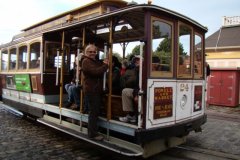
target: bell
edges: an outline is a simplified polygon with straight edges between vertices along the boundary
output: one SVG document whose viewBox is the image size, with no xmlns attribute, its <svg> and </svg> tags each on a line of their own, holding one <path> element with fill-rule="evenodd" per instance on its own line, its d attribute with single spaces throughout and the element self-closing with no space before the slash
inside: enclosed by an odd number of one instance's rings
<svg viewBox="0 0 240 160">
<path fill-rule="evenodd" d="M 152 4 L 152 0 L 148 0 L 148 5 L 151 5 Z"/>
</svg>

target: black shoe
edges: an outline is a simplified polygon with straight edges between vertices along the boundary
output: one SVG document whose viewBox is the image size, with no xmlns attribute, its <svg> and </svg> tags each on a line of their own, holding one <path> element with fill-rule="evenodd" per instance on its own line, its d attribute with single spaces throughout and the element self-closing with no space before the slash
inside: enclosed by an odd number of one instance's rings
<svg viewBox="0 0 240 160">
<path fill-rule="evenodd" d="M 80 111 L 80 107 L 75 104 L 73 105 L 72 105 L 70 109 L 78 111 Z"/>
<path fill-rule="evenodd" d="M 92 140 L 99 141 L 103 141 L 104 139 L 105 138 L 101 135 L 98 135 L 94 137 L 89 138 Z"/>
<path fill-rule="evenodd" d="M 72 104 L 71 102 L 67 102 L 67 104 L 63 107 L 65 108 L 69 108 L 73 105 Z"/>
<path fill-rule="evenodd" d="M 78 111 L 80 111 L 80 108 L 78 106 L 77 108 L 73 108 L 73 110 Z"/>
<path fill-rule="evenodd" d="M 94 136 L 94 140 L 99 141 L 103 141 L 104 139 L 104 137 L 100 135 L 99 135 L 95 137 Z"/>
<path fill-rule="evenodd" d="M 88 114 L 88 110 L 83 110 L 83 114 Z"/>
</svg>

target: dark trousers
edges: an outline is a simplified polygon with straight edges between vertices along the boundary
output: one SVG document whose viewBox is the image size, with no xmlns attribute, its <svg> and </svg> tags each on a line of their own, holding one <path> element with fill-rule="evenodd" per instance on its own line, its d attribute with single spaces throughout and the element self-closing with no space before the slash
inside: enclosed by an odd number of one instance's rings
<svg viewBox="0 0 240 160">
<path fill-rule="evenodd" d="M 89 138 L 93 138 L 93 137 L 97 136 L 98 131 L 98 127 L 97 123 L 98 117 L 100 113 L 101 97 L 101 95 L 85 95 L 88 100 L 89 113 L 88 122 L 88 136 Z"/>
</svg>

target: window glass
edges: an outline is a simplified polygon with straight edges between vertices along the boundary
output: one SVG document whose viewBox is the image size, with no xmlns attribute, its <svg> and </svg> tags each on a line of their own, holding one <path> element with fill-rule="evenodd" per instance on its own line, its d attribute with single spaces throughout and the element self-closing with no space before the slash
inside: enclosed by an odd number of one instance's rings
<svg viewBox="0 0 240 160">
<path fill-rule="evenodd" d="M 27 54 L 27 46 L 21 46 L 19 49 L 18 64 L 18 69 L 26 69 L 27 67 L 27 57 L 28 59 Z"/>
<path fill-rule="evenodd" d="M 40 42 L 35 42 L 37 43 L 34 43 L 30 45 L 30 69 L 35 69 L 40 67 Z"/>
<path fill-rule="evenodd" d="M 58 67 L 60 68 L 61 67 L 61 63 L 62 59 L 61 52 L 59 52 L 59 56 L 57 56 L 57 52 L 60 48 L 61 50 L 61 44 L 59 43 L 46 43 L 46 69 L 54 69 Z M 69 51 L 69 47 L 67 46 L 65 46 L 65 51 L 64 49 L 65 55 L 66 55 L 64 59 L 65 59 L 64 63 L 65 67 L 63 68 L 67 69 L 67 62 L 68 58 L 66 53 L 70 52 Z"/>
<path fill-rule="evenodd" d="M 191 62 L 191 35 L 192 31 L 191 28 L 185 25 L 181 24 L 179 28 L 179 48 L 178 55 L 179 53 L 178 60 L 178 76 L 181 77 L 190 77 L 191 75 L 191 67 L 192 69 Z"/>
<path fill-rule="evenodd" d="M 55 57 L 57 57 L 57 50 L 62 46 L 58 43 L 47 43 L 46 48 L 47 52 L 46 50 L 46 56 L 47 54 L 46 59 L 47 57 L 46 62 L 46 68 L 51 69 L 51 68 L 55 68 Z"/>
<path fill-rule="evenodd" d="M 10 57 L 9 70 L 15 70 L 16 68 L 16 48 L 12 48 L 14 49 L 10 49 Z"/>
<path fill-rule="evenodd" d="M 194 46 L 194 76 L 195 78 L 199 78 L 203 77 L 203 54 L 202 41 L 202 37 L 196 34 L 195 33 L 194 43 L 195 41 Z"/>
<path fill-rule="evenodd" d="M 1 54 L 1 69 L 2 71 L 6 71 L 7 70 L 8 58 L 8 51 L 6 50 L 4 51 L 2 51 Z"/>
<path fill-rule="evenodd" d="M 173 40 L 172 36 L 172 32 L 173 28 L 171 23 L 170 22 L 166 22 L 161 20 L 153 19 L 152 22 L 152 55 L 151 72 L 151 76 L 154 77 L 168 77 L 173 76 L 172 67 L 172 58 L 173 48 L 172 44 L 173 44 L 172 40 Z"/>
</svg>

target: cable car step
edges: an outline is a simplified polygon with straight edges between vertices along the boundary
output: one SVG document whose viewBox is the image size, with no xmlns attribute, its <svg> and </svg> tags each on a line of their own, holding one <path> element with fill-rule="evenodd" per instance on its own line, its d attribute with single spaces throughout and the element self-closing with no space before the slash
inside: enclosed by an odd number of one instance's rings
<svg viewBox="0 0 240 160">
<path fill-rule="evenodd" d="M 122 140 L 111 136 L 107 137 L 107 135 L 101 134 L 104 138 L 104 140 L 103 141 L 99 141 L 92 139 L 88 138 L 87 133 L 87 128 L 84 127 L 80 125 L 78 125 L 64 121 L 59 122 L 61 121 L 60 120 L 55 118 L 51 118 L 47 117 L 49 118 L 39 118 L 37 121 L 41 123 L 46 125 L 63 132 L 73 136 L 91 143 L 118 153 L 123 155 L 130 156 L 141 156 L 143 153 L 143 149 L 138 145 L 128 142 Z"/>
</svg>

